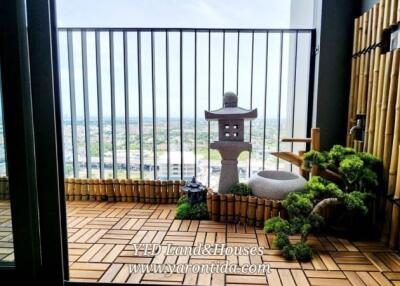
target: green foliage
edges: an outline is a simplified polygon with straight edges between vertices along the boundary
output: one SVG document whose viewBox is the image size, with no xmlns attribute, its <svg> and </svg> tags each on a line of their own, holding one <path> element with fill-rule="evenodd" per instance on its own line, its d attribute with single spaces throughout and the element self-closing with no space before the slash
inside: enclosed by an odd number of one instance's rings
<svg viewBox="0 0 400 286">
<path fill-rule="evenodd" d="M 296 255 L 295 250 L 293 245 L 289 244 L 283 247 L 281 253 L 284 258 L 288 260 L 292 260 L 296 258 Z"/>
<path fill-rule="evenodd" d="M 188 199 L 187 195 L 183 195 L 178 199 L 177 206 L 179 206 L 185 203 L 188 203 Z"/>
<path fill-rule="evenodd" d="M 323 152 L 311 151 L 305 154 L 303 168 L 310 169 L 315 163 L 319 168 L 326 169 L 331 169 L 340 174 L 343 184 L 338 185 L 321 177 L 317 176 L 312 177 L 305 185 L 306 191 L 290 193 L 282 203 L 286 209 L 289 216 L 288 220 L 277 217 L 269 219 L 265 222 L 264 231 L 269 233 L 274 231 L 276 234 L 273 244 L 281 250 L 282 255 L 287 259 L 296 259 L 300 261 L 309 261 L 312 256 L 312 250 L 306 243 L 307 239 L 310 234 L 318 231 L 324 223 L 324 218 L 318 213 L 321 208 L 330 203 L 339 204 L 351 211 L 357 211 L 363 214 L 368 212 L 365 202 L 371 191 L 378 183 L 378 177 L 377 170 L 379 169 L 380 161 L 370 154 L 356 152 L 350 148 L 336 145 L 328 152 Z M 295 244 L 290 243 L 289 235 L 301 234 L 301 241 Z"/>
<path fill-rule="evenodd" d="M 305 262 L 311 260 L 312 256 L 312 249 L 306 243 L 302 242 L 297 242 L 293 247 L 296 259 L 302 262 Z"/>
<path fill-rule="evenodd" d="M 191 209 L 191 207 L 189 203 L 183 203 L 177 207 L 176 212 L 176 218 L 179 219 L 190 219 Z"/>
<path fill-rule="evenodd" d="M 208 204 L 204 203 L 193 204 L 192 209 L 190 214 L 190 218 L 193 219 L 199 220 L 208 219 L 208 212 L 207 205 Z"/>
<path fill-rule="evenodd" d="M 230 193 L 236 195 L 244 196 L 248 196 L 252 194 L 252 190 L 251 189 L 247 184 L 243 183 L 238 183 L 231 188 Z"/>
<path fill-rule="evenodd" d="M 201 220 L 208 219 L 208 209 L 206 203 L 200 203 L 192 205 L 191 205 L 187 202 L 187 198 L 186 197 L 186 202 L 181 198 L 185 197 L 183 195 L 178 202 L 178 205 L 176 211 L 176 218 L 182 220 L 186 219 L 190 219 Z"/>
<path fill-rule="evenodd" d="M 276 237 L 273 241 L 273 245 L 279 248 L 280 249 L 284 249 L 282 248 L 290 244 L 290 242 L 287 234 L 281 232 L 277 232 Z"/>
</svg>

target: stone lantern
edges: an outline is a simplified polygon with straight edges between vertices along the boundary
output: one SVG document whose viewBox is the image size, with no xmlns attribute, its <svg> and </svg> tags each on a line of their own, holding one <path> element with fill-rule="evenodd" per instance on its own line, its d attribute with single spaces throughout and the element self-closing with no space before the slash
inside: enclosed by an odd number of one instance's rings
<svg viewBox="0 0 400 286">
<path fill-rule="evenodd" d="M 213 111 L 205 111 L 205 120 L 218 120 L 219 126 L 219 141 L 211 143 L 210 147 L 219 151 L 222 158 L 221 163 L 222 164 L 219 183 L 219 193 L 229 193 L 231 187 L 239 181 L 237 164 L 238 164 L 237 158 L 242 151 L 251 151 L 252 145 L 248 142 L 244 142 L 244 119 L 255 119 L 257 116 L 257 109 L 250 110 L 238 107 L 238 96 L 232 92 L 225 92 L 223 99 L 223 107 Z"/>
<path fill-rule="evenodd" d="M 182 187 L 182 192 L 187 194 L 189 204 L 191 205 L 203 202 L 205 202 L 206 188 L 207 187 L 203 186 L 200 182 L 197 182 L 195 177 L 193 177 L 191 181 L 187 181 L 185 185 L 185 186 Z"/>
</svg>

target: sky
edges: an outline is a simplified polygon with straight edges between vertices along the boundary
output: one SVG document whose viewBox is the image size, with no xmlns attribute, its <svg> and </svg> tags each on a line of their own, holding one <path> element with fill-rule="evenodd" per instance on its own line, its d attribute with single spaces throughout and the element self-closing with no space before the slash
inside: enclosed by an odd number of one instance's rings
<svg viewBox="0 0 400 286">
<path fill-rule="evenodd" d="M 313 28 L 313 0 L 281 0 L 277 1 L 265 0 L 139 0 L 57 0 L 57 19 L 59 27 L 168 27 L 193 28 Z M 279 35 L 270 34 L 268 38 L 268 48 L 269 60 L 266 64 L 267 39 L 264 34 L 254 34 L 253 85 L 251 85 L 251 33 L 245 33 L 240 35 L 240 47 L 239 74 L 236 74 L 237 62 L 237 34 L 227 32 L 225 42 L 225 75 L 224 79 L 225 91 L 234 90 L 238 84 L 239 104 L 250 109 L 250 92 L 254 96 L 253 105 L 260 104 L 265 94 L 266 65 L 268 66 L 268 108 L 275 110 L 278 105 L 279 73 L 281 68 L 284 82 L 289 81 L 292 73 L 290 69 L 295 58 L 293 52 L 294 34 L 284 36 L 281 46 Z M 195 61 L 197 66 L 197 87 L 198 113 L 207 108 L 208 82 L 208 34 L 198 33 L 196 62 L 194 55 L 194 33 L 184 33 L 183 38 L 183 85 L 182 89 L 183 97 L 184 117 L 192 116 L 194 108 L 194 67 Z M 155 88 L 157 108 L 156 115 L 162 117 L 166 115 L 166 79 L 165 33 L 154 33 Z M 211 74 L 210 78 L 211 94 L 211 109 L 219 108 L 221 103 L 219 95 L 222 95 L 222 33 L 214 33 L 211 37 Z M 143 113 L 145 117 L 151 117 L 153 112 L 150 33 L 142 33 L 141 41 Z M 124 117 L 124 99 L 123 54 L 122 33 L 116 32 L 114 37 L 115 89 L 117 117 Z M 136 33 L 129 33 L 127 37 L 128 80 L 131 116 L 137 115 L 137 50 Z M 86 33 L 87 41 L 89 112 L 91 117 L 97 117 L 96 57 L 94 33 Z M 179 33 L 169 33 L 169 60 L 170 98 L 171 102 L 179 101 L 180 90 L 179 73 Z M 108 33 L 101 33 L 100 40 L 103 104 L 105 117 L 110 116 L 110 62 L 109 37 Z M 72 33 L 73 45 L 75 87 L 77 115 L 78 119 L 83 117 L 82 48 L 81 33 Z M 67 34 L 64 32 L 59 34 L 62 101 L 65 119 L 70 116 Z M 299 66 L 307 62 L 307 36 L 299 35 L 299 48 L 297 59 Z M 171 117 L 179 115 L 179 104 L 171 104 Z M 281 92 L 288 94 L 290 89 L 285 83 Z M 281 47 L 283 51 L 282 67 L 279 61 Z M 304 89 L 297 92 L 306 93 L 305 87 L 299 87 Z M 307 70 L 303 70 L 305 79 Z M 283 96 L 283 105 L 287 97 Z M 303 82 L 300 77 L 296 82 Z"/>
</svg>

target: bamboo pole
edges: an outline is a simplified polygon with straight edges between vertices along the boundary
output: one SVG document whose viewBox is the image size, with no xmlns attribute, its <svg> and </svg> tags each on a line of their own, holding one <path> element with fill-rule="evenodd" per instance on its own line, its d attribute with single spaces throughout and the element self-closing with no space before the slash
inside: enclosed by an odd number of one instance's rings
<svg viewBox="0 0 400 286">
<path fill-rule="evenodd" d="M 220 203 L 220 197 L 219 195 L 214 193 L 212 197 L 212 220 L 215 221 L 219 221 L 219 217 Z"/>
<path fill-rule="evenodd" d="M 392 60 L 393 52 L 389 52 L 386 57 L 385 70 L 383 86 L 381 106 L 378 135 L 377 157 L 381 159 L 383 158 L 384 140 L 385 124 L 387 107 L 388 103 L 388 99 L 390 83 L 392 72 Z"/>
<path fill-rule="evenodd" d="M 264 220 L 267 220 L 271 218 L 271 211 L 272 205 L 272 201 L 268 199 L 265 200 L 264 216 Z"/>
<path fill-rule="evenodd" d="M 118 179 L 114 179 L 113 182 L 113 187 L 115 199 L 115 201 L 121 201 L 120 184 Z"/>
<path fill-rule="evenodd" d="M 390 160 L 392 148 L 393 132 L 394 123 L 395 119 L 395 109 L 398 90 L 399 61 L 400 59 L 400 50 L 395 50 L 392 64 L 392 68 L 388 98 L 387 110 L 385 126 L 385 132 L 383 160 L 383 167 L 386 176 L 390 165 Z"/>
<path fill-rule="evenodd" d="M 155 181 L 153 180 L 149 180 L 149 198 L 148 202 L 150 203 L 154 203 L 155 201 Z"/>
<path fill-rule="evenodd" d="M 110 202 L 116 201 L 115 200 L 113 186 L 113 180 L 111 179 L 107 179 L 106 182 L 106 191 L 109 203 Z"/>
<path fill-rule="evenodd" d="M 103 201 L 107 200 L 107 194 L 106 185 L 106 181 L 105 179 L 101 179 L 100 184 L 100 188 L 101 200 Z"/>
<path fill-rule="evenodd" d="M 144 182 L 146 181 L 142 180 L 139 180 L 138 182 L 138 186 L 139 198 L 138 202 L 143 203 L 146 201 L 145 192 L 145 186 Z"/>
<path fill-rule="evenodd" d="M 132 202 L 134 200 L 133 197 L 133 183 L 132 179 L 127 179 L 126 182 L 126 192 L 127 200 L 128 202 Z"/>
<path fill-rule="evenodd" d="M 246 223 L 247 215 L 248 201 L 248 197 L 246 196 L 241 196 L 240 213 L 240 223 L 244 224 Z"/>
<path fill-rule="evenodd" d="M 350 143 L 351 137 L 349 131 L 353 124 L 354 116 L 353 111 L 353 107 L 355 98 L 354 93 L 355 88 L 356 66 L 356 59 L 354 55 L 356 54 L 357 50 L 358 28 L 358 19 L 357 17 L 354 21 L 353 40 L 353 50 L 352 54 L 353 54 L 352 60 L 351 71 L 351 79 L 349 97 L 348 119 L 348 125 L 347 130 L 348 128 L 347 137 L 347 145 L 351 144 Z"/>
<path fill-rule="evenodd" d="M 134 180 L 133 183 L 133 201 L 136 202 L 140 202 L 139 184 L 139 180 Z"/>
<path fill-rule="evenodd" d="M 399 163 L 398 158 L 398 150 L 400 131 L 400 80 L 399 78 L 396 97 L 396 101 L 394 125 L 392 147 L 392 151 L 391 158 L 390 162 L 385 163 L 390 166 L 389 169 L 387 188 L 387 193 L 388 197 L 393 196 L 397 191 L 397 187 L 400 182 L 396 182 L 398 174 L 397 172 Z M 392 208 L 398 206 L 395 204 L 393 205 L 391 201 L 386 201 L 385 214 L 385 221 L 383 229 L 382 240 L 387 243 L 390 234 L 391 237 L 390 223 L 390 219 L 392 215 Z"/>
<path fill-rule="evenodd" d="M 382 34 L 384 22 L 384 16 L 386 0 L 380 0 L 379 4 L 378 2 L 379 8 L 378 18 L 377 35 L 377 43 L 380 43 L 382 40 Z"/>
<path fill-rule="evenodd" d="M 397 0 L 386 0 L 385 3 L 384 17 L 383 24 L 383 29 L 385 30 L 389 28 L 390 24 L 390 14 L 391 2 Z"/>
<path fill-rule="evenodd" d="M 154 185 L 155 191 L 155 195 L 154 202 L 157 203 L 161 203 L 161 184 L 160 180 L 156 180 Z"/>
<path fill-rule="evenodd" d="M 220 221 L 222 222 L 226 222 L 227 220 L 227 215 L 226 217 L 227 209 L 227 200 L 226 195 L 222 194 L 220 194 Z"/>
<path fill-rule="evenodd" d="M 241 196 L 237 195 L 235 195 L 235 221 L 239 221 L 240 220 L 241 206 Z"/>
<path fill-rule="evenodd" d="M 274 200 L 273 202 L 272 200 L 272 206 L 271 217 L 277 217 L 279 214 L 280 205 L 281 205 L 279 201 Z"/>
<path fill-rule="evenodd" d="M 398 0 L 391 0 L 390 14 L 389 25 L 390 26 L 396 25 L 397 23 L 397 12 Z"/>
<path fill-rule="evenodd" d="M 257 203 L 257 197 L 253 196 L 249 196 L 248 199 L 247 217 L 248 221 L 247 220 L 247 224 L 251 226 L 255 224 L 256 211 Z"/>
<path fill-rule="evenodd" d="M 179 197 L 179 196 L 181 181 L 177 180 L 175 182 L 174 180 L 173 187 L 173 203 L 176 203 Z"/>
<path fill-rule="evenodd" d="M 212 218 L 212 200 L 213 194 L 212 196 L 212 191 L 208 190 L 207 193 L 206 198 L 207 202 L 207 206 L 209 217 L 210 218 Z"/>
<path fill-rule="evenodd" d="M 320 129 L 318 128 L 312 128 L 311 131 L 311 150 L 319 151 L 320 149 Z M 311 176 L 314 176 L 318 175 L 318 166 L 314 164 L 312 167 L 311 172 Z"/>
<path fill-rule="evenodd" d="M 364 52 L 360 56 L 360 66 L 358 88 L 357 105 L 357 109 L 356 113 L 359 114 L 363 114 L 363 112 L 362 108 L 364 100 L 365 92 L 365 82 L 364 84 L 365 75 L 364 77 L 365 72 L 366 60 Z M 362 19 L 361 38 L 361 50 L 364 50 L 366 45 L 366 36 L 367 24 L 368 18 L 366 13 L 364 13 L 361 18 Z"/>
<path fill-rule="evenodd" d="M 161 203 L 164 204 L 168 202 L 167 197 L 167 182 L 165 181 L 161 181 L 161 187 L 160 191 L 161 199 Z"/>
<path fill-rule="evenodd" d="M 258 198 L 257 201 L 256 218 L 256 226 L 258 227 L 262 227 L 264 223 L 264 214 L 265 200 L 261 198 Z"/>
<path fill-rule="evenodd" d="M 168 203 L 173 203 L 173 181 L 168 181 L 167 184 L 167 189 L 168 199 Z"/>
<path fill-rule="evenodd" d="M 392 248 L 397 248 L 399 243 L 399 224 L 400 208 L 398 204 L 394 203 L 392 212 L 391 216 L 391 220 L 390 237 L 389 246 Z M 399 200 L 400 198 L 400 164 L 397 164 L 397 166 L 396 171 L 397 169 L 396 178 L 396 185 L 393 199 L 395 200 Z M 400 150 L 399 152 L 400 146 L 396 146 L 397 151 L 398 149 L 398 154 L 400 157 Z M 397 162 L 400 162 L 400 158 L 397 158 Z"/>
<path fill-rule="evenodd" d="M 89 179 L 88 182 L 88 188 L 89 200 L 91 201 L 95 201 L 95 180 L 93 179 Z"/>
<path fill-rule="evenodd" d="M 227 221 L 229 222 L 233 222 L 234 220 L 234 214 L 235 214 L 234 210 L 235 204 L 234 199 L 235 199 L 233 194 L 228 194 L 226 195 L 227 207 Z"/>
<path fill-rule="evenodd" d="M 125 179 L 122 179 L 119 181 L 120 185 L 120 192 L 121 200 L 122 202 L 126 202 L 127 200 L 126 187 L 126 183 Z"/>
<path fill-rule="evenodd" d="M 147 204 L 148 203 L 150 202 L 150 180 L 145 180 L 144 183 L 144 200 L 143 202 Z"/>
<path fill-rule="evenodd" d="M 375 130 L 374 134 L 373 155 L 377 156 L 378 158 L 378 154 L 379 136 L 380 132 L 379 128 L 380 122 L 380 118 L 382 102 L 382 98 L 384 81 L 385 77 L 384 77 L 386 70 L 386 54 L 382 54 L 380 57 L 379 78 L 377 92 L 377 97 L 375 109 Z"/>
</svg>

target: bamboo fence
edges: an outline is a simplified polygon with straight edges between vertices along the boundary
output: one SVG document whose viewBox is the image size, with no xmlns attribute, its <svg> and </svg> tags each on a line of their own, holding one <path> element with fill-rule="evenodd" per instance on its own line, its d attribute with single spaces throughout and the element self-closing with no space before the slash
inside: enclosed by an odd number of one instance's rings
<svg viewBox="0 0 400 286">
<path fill-rule="evenodd" d="M 79 200 L 86 201 L 97 201 L 120 202 L 133 202 L 148 203 L 167 204 L 176 203 L 181 195 L 181 186 L 184 185 L 185 181 L 179 181 L 142 180 L 120 179 L 85 179 L 65 178 L 65 199 L 68 201 L 75 201 Z"/>
<path fill-rule="evenodd" d="M 231 223 L 239 223 L 249 225 L 254 225 L 258 227 L 262 227 L 266 219 L 279 216 L 283 218 L 287 217 L 286 211 L 282 205 L 281 201 L 259 198 L 252 196 L 241 196 L 230 194 L 223 194 L 215 193 L 210 188 L 207 194 L 207 205 L 211 220 L 215 221 Z"/>
<path fill-rule="evenodd" d="M 349 93 L 349 97 L 347 145 L 353 147 L 358 151 L 365 151 L 371 153 L 382 160 L 383 170 L 381 194 L 378 198 L 377 203 L 382 223 L 382 240 L 394 248 L 399 247 L 399 219 L 400 211 L 398 203 L 400 196 L 400 166 L 399 162 L 400 111 L 400 50 L 387 51 L 382 44 L 388 42 L 389 31 L 400 23 L 400 6 L 398 0 L 382 0 L 354 21 L 351 72 L 351 79 Z M 355 125 L 358 118 L 365 118 L 365 124 L 364 136 L 356 138 L 349 133 L 350 128 Z"/>
</svg>

